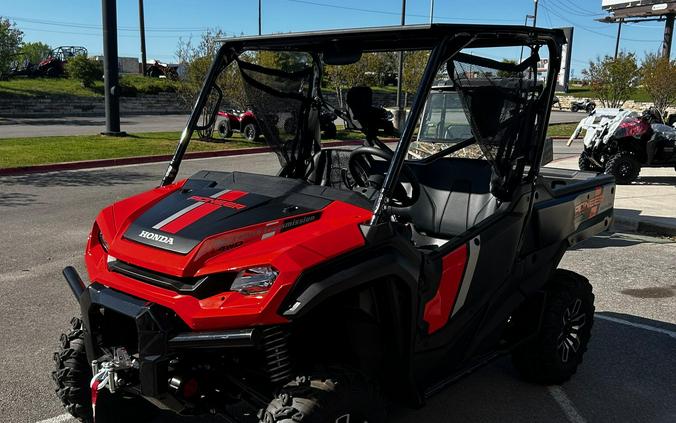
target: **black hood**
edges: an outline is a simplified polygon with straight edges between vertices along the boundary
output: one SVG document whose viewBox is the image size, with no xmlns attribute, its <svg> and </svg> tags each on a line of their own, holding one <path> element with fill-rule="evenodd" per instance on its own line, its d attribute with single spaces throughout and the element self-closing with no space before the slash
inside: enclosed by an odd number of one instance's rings
<svg viewBox="0 0 676 423">
<path fill-rule="evenodd" d="M 290 229 L 318 219 L 322 209 L 336 199 L 369 209 L 371 204 L 356 194 L 329 188 L 311 185 L 299 180 L 237 172 L 229 173 L 224 172 L 202 171 L 187 180 L 182 189 L 175 191 L 152 206 L 129 225 L 124 234 L 126 239 L 181 254 L 187 254 L 207 237 L 218 234 L 266 222 L 283 221 L 285 228 Z M 304 219 L 292 218 L 303 214 Z"/>
</svg>

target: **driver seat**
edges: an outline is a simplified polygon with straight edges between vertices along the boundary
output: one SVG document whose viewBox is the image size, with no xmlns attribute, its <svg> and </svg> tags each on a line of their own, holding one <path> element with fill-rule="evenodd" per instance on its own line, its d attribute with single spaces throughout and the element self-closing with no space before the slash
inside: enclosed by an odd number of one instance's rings
<svg viewBox="0 0 676 423">
<path fill-rule="evenodd" d="M 366 134 L 368 139 L 374 139 L 377 135 L 377 125 L 374 124 L 373 107 L 373 93 L 371 88 L 366 86 L 351 87 L 347 93 L 346 100 L 349 117 L 352 121 L 358 123 L 361 127 L 357 129 L 363 130 Z"/>
<path fill-rule="evenodd" d="M 423 236 L 416 241 L 420 243 L 441 244 L 450 239 L 461 234 L 498 211 L 504 204 L 491 194 L 490 189 L 492 170 L 490 163 L 484 160 L 459 158 L 440 158 L 430 163 L 422 164 L 408 164 L 416 175 L 421 185 L 420 197 L 416 203 L 407 209 L 407 214 L 418 234 Z"/>
</svg>

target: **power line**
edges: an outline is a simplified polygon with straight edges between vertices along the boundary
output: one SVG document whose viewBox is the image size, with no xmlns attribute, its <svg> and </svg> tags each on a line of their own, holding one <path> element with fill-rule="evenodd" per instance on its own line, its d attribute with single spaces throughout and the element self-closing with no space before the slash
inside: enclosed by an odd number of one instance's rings
<svg viewBox="0 0 676 423">
<path fill-rule="evenodd" d="M 616 37 L 612 35 L 601 32 L 590 28 L 570 20 L 548 8 L 548 7 L 542 4 L 541 7 L 542 7 L 550 12 L 555 16 L 564 21 L 576 27 L 588 32 L 605 37 L 613 39 L 616 39 Z M 653 42 L 655 39 L 636 39 L 621 37 L 621 39 L 626 41 L 641 42 Z"/>
<path fill-rule="evenodd" d="M 337 4 L 324 3 L 306 0 L 286 0 L 289 2 L 305 4 L 323 7 L 355 11 L 361 12 L 394 16 L 400 17 L 402 15 L 398 12 L 393 12 L 382 10 L 369 9 L 354 7 L 337 5 Z M 436 15 L 435 13 L 434 18 L 439 19 L 459 21 L 469 21 L 476 22 L 477 18 L 469 18 L 447 17 Z M 484 19 L 484 21 L 507 22 L 515 22 L 518 20 L 512 19 Z M 407 13 L 407 16 L 424 18 L 429 19 L 429 15 L 424 15 Z"/>
<path fill-rule="evenodd" d="M 33 23 L 37 24 L 54 26 L 87 29 L 93 29 L 102 30 L 102 25 L 80 24 L 82 23 L 67 22 L 39 19 L 18 17 L 6 16 L 8 18 L 14 21 Z M 191 28 L 185 27 L 178 27 L 174 28 L 166 27 L 159 28 L 146 28 L 146 31 L 159 32 L 195 32 L 208 30 L 208 28 L 202 27 Z M 119 26 L 118 31 L 138 31 L 139 27 Z"/>
</svg>

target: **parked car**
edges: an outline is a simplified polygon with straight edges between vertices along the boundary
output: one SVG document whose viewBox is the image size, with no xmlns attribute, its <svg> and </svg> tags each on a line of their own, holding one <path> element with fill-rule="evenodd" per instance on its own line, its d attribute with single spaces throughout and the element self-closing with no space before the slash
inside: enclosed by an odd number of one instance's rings
<svg viewBox="0 0 676 423">
<path fill-rule="evenodd" d="M 451 383 L 499 357 L 509 355 L 523 378 L 546 385 L 565 383 L 576 372 L 586 350 L 594 320 L 594 293 L 586 277 L 558 267 L 568 248 L 608 228 L 613 218 L 614 183 L 612 176 L 542 167 L 549 113 L 565 37 L 561 30 L 510 26 L 439 24 L 428 26 L 379 28 L 235 38 L 223 41 L 160 186 L 108 206 L 96 217 L 86 247 L 87 284 L 71 266 L 63 272 L 80 310 L 54 357 L 57 394 L 69 413 L 87 422 L 121 421 L 152 421 L 127 404 L 135 399 L 150 407 L 192 415 L 220 414 L 230 421 L 384 423 L 389 402 L 416 407 Z M 432 51 L 395 152 L 377 138 L 382 119 L 366 107 L 354 111 L 363 132 L 363 144 L 356 148 L 321 148 L 316 106 L 323 65 L 352 65 L 365 53 L 400 50 Z M 280 170 L 274 175 L 223 169 L 223 161 L 184 180 L 176 180 L 185 151 L 203 113 L 213 126 L 223 95 L 218 76 L 236 61 L 258 125 L 265 128 L 265 140 L 279 159 Z M 452 69 L 453 85 L 441 92 L 453 104 L 447 113 L 424 113 L 430 141 L 448 146 L 418 161 L 407 157 L 433 83 L 437 71 Z M 523 46 L 528 55 L 522 64 L 508 64 L 489 58 L 493 48 Z M 549 56 L 549 79 L 538 82 L 521 79 L 539 59 L 539 53 Z M 283 68 L 251 62 L 261 50 L 272 56 L 285 51 Z M 456 157 L 466 147 L 487 152 L 479 158 Z M 458 131 L 448 128 L 460 119 L 460 107 L 466 121 Z M 512 78 L 495 78 L 499 70 L 518 75 Z"/>
</svg>

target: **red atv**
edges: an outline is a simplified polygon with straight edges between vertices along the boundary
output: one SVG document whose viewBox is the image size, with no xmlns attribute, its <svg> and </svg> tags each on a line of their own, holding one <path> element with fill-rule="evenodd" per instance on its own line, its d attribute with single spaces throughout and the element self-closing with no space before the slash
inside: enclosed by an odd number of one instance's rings
<svg viewBox="0 0 676 423">
<path fill-rule="evenodd" d="M 384 422 L 388 400 L 417 407 L 452 381 L 507 353 L 525 379 L 544 384 L 559 384 L 573 376 L 587 348 L 594 316 L 594 296 L 587 278 L 557 267 L 569 247 L 610 227 L 613 212 L 614 182 L 610 175 L 542 168 L 545 137 L 565 37 L 562 31 L 525 27 L 444 24 L 237 38 L 223 41 L 160 187 L 105 207 L 95 220 L 86 248 L 87 284 L 71 266 L 63 272 L 81 310 L 55 356 L 57 392 L 67 411 L 84 421 L 98 420 L 151 421 L 134 403 L 185 414 L 219 413 L 231 421 L 280 422 Z M 363 53 L 397 50 L 429 50 L 429 58 L 405 127 L 394 151 L 374 136 L 370 114 L 360 115 L 365 144 L 357 148 L 321 148 L 319 120 L 324 65 L 343 66 L 360 61 Z M 277 176 L 222 170 L 201 171 L 186 179 L 176 180 L 181 161 L 208 101 L 208 123 L 214 124 L 223 95 L 219 75 L 228 66 L 236 66 L 261 132 L 280 160 Z M 502 46 L 512 52 L 523 45 L 529 56 L 519 65 L 491 59 Z M 541 56 L 550 58 L 546 81 L 533 79 Z M 451 78 L 432 100 L 427 99 L 435 81 Z"/>
<path fill-rule="evenodd" d="M 256 118 L 251 110 L 247 110 L 244 112 L 232 110 L 228 111 L 219 111 L 218 113 L 219 119 L 216 128 L 221 138 L 230 138 L 233 134 L 234 130 L 240 132 L 248 141 L 253 142 L 259 139 L 260 131 L 257 123 Z"/>
</svg>

